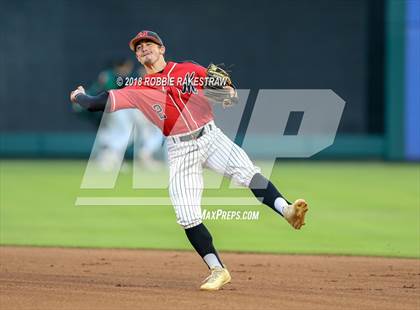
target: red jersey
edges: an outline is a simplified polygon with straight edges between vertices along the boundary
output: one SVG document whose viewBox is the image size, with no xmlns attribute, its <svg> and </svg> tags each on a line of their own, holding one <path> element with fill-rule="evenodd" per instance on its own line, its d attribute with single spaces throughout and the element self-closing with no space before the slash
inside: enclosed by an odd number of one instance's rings
<svg viewBox="0 0 420 310">
<path fill-rule="evenodd" d="M 138 109 L 154 124 L 161 129 L 165 136 L 187 133 L 198 129 L 213 120 L 213 113 L 211 105 L 203 94 L 204 79 L 206 78 L 206 68 L 190 62 L 180 63 L 168 62 L 162 72 L 146 75 L 140 80 L 136 81 L 136 85 L 128 86 L 122 89 L 114 90 L 109 91 L 108 111 L 113 112 L 121 109 L 134 108 Z"/>
</svg>

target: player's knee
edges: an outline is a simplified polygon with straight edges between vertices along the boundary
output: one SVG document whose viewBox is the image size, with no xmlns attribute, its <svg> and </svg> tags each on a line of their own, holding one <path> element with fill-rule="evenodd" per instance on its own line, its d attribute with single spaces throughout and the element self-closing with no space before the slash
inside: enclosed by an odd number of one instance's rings
<svg viewBox="0 0 420 310">
<path fill-rule="evenodd" d="M 202 223 L 202 219 L 201 218 L 189 219 L 179 219 L 181 218 L 177 219 L 177 223 L 185 229 L 188 229 L 196 226 Z"/>
<path fill-rule="evenodd" d="M 249 186 L 254 175 L 261 172 L 261 170 L 259 167 L 255 166 L 245 170 L 238 171 L 238 173 L 236 174 L 234 174 L 233 179 L 235 183 L 241 186 L 245 187 L 249 187 Z"/>
</svg>

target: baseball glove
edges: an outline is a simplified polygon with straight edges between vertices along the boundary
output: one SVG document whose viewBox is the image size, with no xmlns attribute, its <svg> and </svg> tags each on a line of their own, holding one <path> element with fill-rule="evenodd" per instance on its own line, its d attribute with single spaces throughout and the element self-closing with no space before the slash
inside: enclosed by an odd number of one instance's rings
<svg viewBox="0 0 420 310">
<path fill-rule="evenodd" d="M 207 87 L 213 89 L 221 89 L 225 87 L 226 86 L 233 86 L 229 73 L 220 66 L 222 65 L 216 65 L 212 63 L 211 62 L 207 68 Z"/>
<path fill-rule="evenodd" d="M 211 63 L 207 68 L 207 80 L 204 91 L 207 98 L 211 101 L 215 103 L 220 104 L 225 108 L 230 107 L 238 103 L 239 101 L 235 88 L 231 80 L 229 73 L 220 66 Z"/>
</svg>

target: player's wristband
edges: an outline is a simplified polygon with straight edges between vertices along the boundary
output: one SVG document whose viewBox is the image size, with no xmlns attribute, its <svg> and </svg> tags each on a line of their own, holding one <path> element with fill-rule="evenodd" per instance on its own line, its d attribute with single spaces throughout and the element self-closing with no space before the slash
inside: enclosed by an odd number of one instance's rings
<svg viewBox="0 0 420 310">
<path fill-rule="evenodd" d="M 104 111 L 105 109 L 109 94 L 107 91 L 104 92 L 96 96 L 92 96 L 80 93 L 75 96 L 75 101 L 84 108 L 90 111 Z"/>
</svg>

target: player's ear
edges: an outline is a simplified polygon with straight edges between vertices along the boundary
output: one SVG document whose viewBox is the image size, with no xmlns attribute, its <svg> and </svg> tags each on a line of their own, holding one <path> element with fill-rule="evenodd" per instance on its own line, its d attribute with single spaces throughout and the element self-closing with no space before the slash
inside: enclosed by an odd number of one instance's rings
<svg viewBox="0 0 420 310">
<path fill-rule="evenodd" d="M 165 48 L 166 47 L 162 45 L 160 48 L 160 51 L 161 55 L 164 55 L 166 50 Z"/>
</svg>

